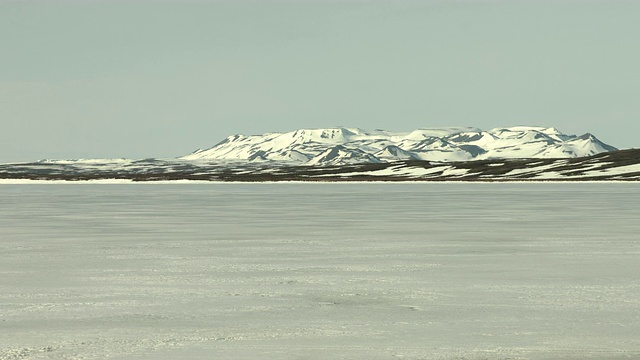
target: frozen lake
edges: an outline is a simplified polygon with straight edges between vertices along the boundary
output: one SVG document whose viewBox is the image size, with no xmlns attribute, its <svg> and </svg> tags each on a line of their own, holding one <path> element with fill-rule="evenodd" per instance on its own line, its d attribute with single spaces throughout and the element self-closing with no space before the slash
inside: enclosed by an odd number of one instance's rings
<svg viewBox="0 0 640 360">
<path fill-rule="evenodd" d="M 640 184 L 569 184 L 533 183 L 511 184 L 288 184 L 259 184 L 1 185 L 0 195 L 0 359 L 169 359 L 192 358 L 223 359 L 627 359 L 640 357 Z"/>
</svg>

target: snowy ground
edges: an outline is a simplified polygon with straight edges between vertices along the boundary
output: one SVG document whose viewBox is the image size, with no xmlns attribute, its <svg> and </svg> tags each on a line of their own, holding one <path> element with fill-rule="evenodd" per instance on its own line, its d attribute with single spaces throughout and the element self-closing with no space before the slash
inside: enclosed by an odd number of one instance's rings
<svg viewBox="0 0 640 360">
<path fill-rule="evenodd" d="M 212 184 L 1 185 L 0 194 L 0 359 L 177 359 L 182 358 L 235 359 L 640 359 L 640 187 L 636 184 L 534 184 Z"/>
</svg>

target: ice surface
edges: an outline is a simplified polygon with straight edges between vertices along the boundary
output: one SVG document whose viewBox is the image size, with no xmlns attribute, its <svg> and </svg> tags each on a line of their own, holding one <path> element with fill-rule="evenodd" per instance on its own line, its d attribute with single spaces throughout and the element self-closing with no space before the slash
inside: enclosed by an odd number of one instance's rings
<svg viewBox="0 0 640 360">
<path fill-rule="evenodd" d="M 0 185 L 0 359 L 510 359 L 631 359 L 640 357 L 640 187 L 630 183 L 540 184 L 449 184 L 435 183 L 391 184 L 208 184 L 192 185 L 94 184 Z"/>
</svg>

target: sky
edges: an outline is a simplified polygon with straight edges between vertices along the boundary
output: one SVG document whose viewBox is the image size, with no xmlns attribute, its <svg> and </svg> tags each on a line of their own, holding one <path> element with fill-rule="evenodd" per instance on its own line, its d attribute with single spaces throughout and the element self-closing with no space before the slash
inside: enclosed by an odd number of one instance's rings
<svg viewBox="0 0 640 360">
<path fill-rule="evenodd" d="M 524 0 L 410 1 L 320 0 L 258 1 L 16 1 L 0 0 L 0 162 L 16 162 L 43 159 L 177 157 L 215 144 L 227 136 L 341 126 L 404 131 L 427 127 L 469 126 L 487 129 L 519 125 L 552 126 L 568 134 L 592 133 L 605 142 L 620 148 L 640 147 L 640 1 L 528 1 Z"/>
</svg>

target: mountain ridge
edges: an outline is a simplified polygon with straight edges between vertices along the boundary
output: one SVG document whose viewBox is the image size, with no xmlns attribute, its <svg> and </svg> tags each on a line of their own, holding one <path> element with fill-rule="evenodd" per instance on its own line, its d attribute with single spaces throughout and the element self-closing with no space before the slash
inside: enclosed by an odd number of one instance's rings
<svg viewBox="0 0 640 360">
<path fill-rule="evenodd" d="M 417 129 L 410 132 L 392 132 L 378 129 L 370 131 L 356 128 L 301 129 L 289 132 L 258 135 L 232 135 L 210 148 L 196 151 L 189 155 L 168 159 L 101 159 L 45 160 L 28 163 L 0 164 L 0 181 L 40 180 L 61 180 L 72 181 L 118 179 L 132 181 L 191 180 L 234 182 L 307 181 L 613 181 L 640 181 L 640 149 L 619 150 L 602 142 L 589 132 L 579 136 L 565 134 L 554 128 L 518 126 L 509 128 L 498 128 L 487 131 L 469 127 Z"/>
<path fill-rule="evenodd" d="M 278 161 L 317 166 L 362 163 L 376 163 L 406 160 L 419 160 L 447 162 L 500 159 L 541 158 L 572 158 L 589 156 L 618 149 L 601 141 L 589 132 L 579 136 L 564 134 L 554 127 L 520 126 L 487 130 L 470 127 L 424 128 L 406 132 L 394 132 L 378 129 L 371 131 L 358 128 L 341 127 L 314 129 L 300 129 L 288 132 L 278 132 L 259 135 L 232 135 L 212 147 L 198 150 L 178 159 L 185 160 L 230 161 Z"/>
</svg>

